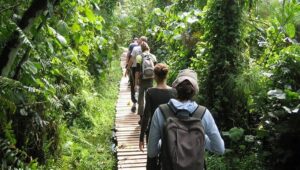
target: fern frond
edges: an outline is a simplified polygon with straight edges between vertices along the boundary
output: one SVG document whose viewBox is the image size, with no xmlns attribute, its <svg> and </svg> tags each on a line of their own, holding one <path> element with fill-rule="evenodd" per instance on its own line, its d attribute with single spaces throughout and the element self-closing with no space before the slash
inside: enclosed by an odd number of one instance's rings
<svg viewBox="0 0 300 170">
<path fill-rule="evenodd" d="M 0 89 L 5 90 L 22 90 L 26 92 L 33 93 L 42 93 L 42 91 L 34 87 L 26 86 L 25 86 L 20 82 L 13 79 L 12 79 L 5 77 L 0 76 Z"/>
<path fill-rule="evenodd" d="M 23 87 L 22 83 L 18 81 L 5 77 L 0 76 L 0 89 L 4 90 L 7 89 L 22 89 Z"/>
<path fill-rule="evenodd" d="M 10 110 L 10 113 L 15 113 L 16 109 L 16 107 L 15 103 L 1 96 L 0 97 L 0 101 L 1 105 L 0 106 Z"/>
<path fill-rule="evenodd" d="M 33 45 L 27 36 L 21 28 L 20 27 L 19 28 L 17 24 L 11 21 L 10 20 L 10 24 L 14 26 L 16 30 L 17 31 L 18 31 L 20 35 L 20 39 L 22 40 L 22 43 L 27 45 L 31 48 L 34 49 L 34 46 Z"/>
<path fill-rule="evenodd" d="M 0 138 L 0 160 L 0 166 L 5 169 L 26 168 L 24 167 L 26 167 L 24 163 L 24 162 L 28 156 L 26 152 L 20 150 L 13 145 L 7 140 L 3 139 Z"/>
</svg>

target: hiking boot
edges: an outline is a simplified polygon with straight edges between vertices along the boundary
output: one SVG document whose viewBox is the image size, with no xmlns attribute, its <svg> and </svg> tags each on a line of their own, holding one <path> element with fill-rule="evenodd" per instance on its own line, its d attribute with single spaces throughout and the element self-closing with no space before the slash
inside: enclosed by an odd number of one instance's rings
<svg viewBox="0 0 300 170">
<path fill-rule="evenodd" d="M 131 108 L 131 112 L 134 113 L 136 112 L 136 108 L 135 103 Z"/>
</svg>

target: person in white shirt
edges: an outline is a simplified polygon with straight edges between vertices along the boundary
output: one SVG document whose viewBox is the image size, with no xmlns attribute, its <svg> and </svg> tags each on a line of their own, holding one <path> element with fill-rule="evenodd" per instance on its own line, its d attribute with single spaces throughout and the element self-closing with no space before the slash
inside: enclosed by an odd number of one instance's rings
<svg viewBox="0 0 300 170">
<path fill-rule="evenodd" d="M 142 42 L 147 42 L 147 37 L 143 36 L 142 36 L 137 40 L 137 45 L 136 45 L 132 48 L 132 52 L 130 54 L 130 58 L 127 64 L 127 70 L 131 69 L 130 70 L 130 74 L 131 78 L 130 80 L 131 92 L 131 99 L 133 103 L 131 110 L 133 113 L 136 112 L 136 108 L 137 98 L 135 97 L 136 89 L 135 90 L 136 84 L 135 85 L 136 81 L 135 78 L 137 62 L 136 61 L 136 57 L 142 53 L 142 51 L 141 46 L 140 46 Z"/>
</svg>

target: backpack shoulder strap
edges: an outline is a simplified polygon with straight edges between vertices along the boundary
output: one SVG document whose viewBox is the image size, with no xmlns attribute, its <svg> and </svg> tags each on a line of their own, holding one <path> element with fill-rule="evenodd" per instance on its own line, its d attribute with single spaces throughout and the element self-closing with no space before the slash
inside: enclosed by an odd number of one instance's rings
<svg viewBox="0 0 300 170">
<path fill-rule="evenodd" d="M 193 114 L 193 117 L 198 118 L 200 118 L 202 120 L 203 117 L 206 111 L 206 107 L 199 105 L 198 104 L 197 110 L 196 108 Z"/>
<path fill-rule="evenodd" d="M 169 105 L 170 104 L 162 104 L 159 106 L 159 110 L 160 109 L 165 120 L 167 120 L 168 117 L 169 119 L 169 117 L 174 115 L 173 111 L 172 110 Z"/>
<path fill-rule="evenodd" d="M 153 62 L 157 62 L 157 58 L 156 57 L 154 54 L 150 53 L 150 57 Z"/>
</svg>

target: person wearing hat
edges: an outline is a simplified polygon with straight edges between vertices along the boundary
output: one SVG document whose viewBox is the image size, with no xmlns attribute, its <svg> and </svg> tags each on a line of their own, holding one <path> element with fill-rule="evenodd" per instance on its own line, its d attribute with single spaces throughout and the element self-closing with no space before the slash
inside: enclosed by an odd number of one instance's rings
<svg viewBox="0 0 300 170">
<path fill-rule="evenodd" d="M 175 81 L 173 82 L 172 87 L 177 90 L 177 99 L 171 99 L 167 104 L 172 105 L 175 110 L 187 110 L 186 114 L 191 114 L 198 108 L 198 104 L 194 101 L 192 99 L 199 91 L 197 80 L 197 76 L 196 72 L 190 69 L 185 69 L 180 71 Z M 205 134 L 205 149 L 213 152 L 219 154 L 223 154 L 225 151 L 224 142 L 220 134 L 213 117 L 209 110 L 207 108 L 201 121 L 204 128 Z M 149 135 L 147 151 L 148 157 L 152 158 L 157 156 L 160 152 L 160 141 L 163 135 L 164 117 L 160 109 L 157 108 L 152 118 Z"/>
</svg>

